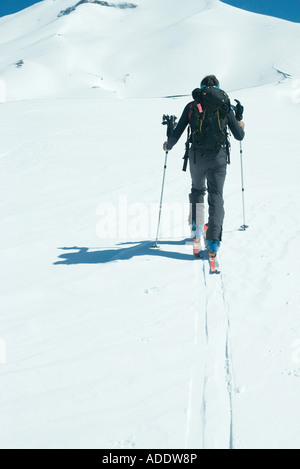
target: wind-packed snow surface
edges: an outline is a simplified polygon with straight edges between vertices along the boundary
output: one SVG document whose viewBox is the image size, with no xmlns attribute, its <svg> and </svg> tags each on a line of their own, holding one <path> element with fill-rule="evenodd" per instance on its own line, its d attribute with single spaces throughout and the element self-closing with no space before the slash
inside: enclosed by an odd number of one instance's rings
<svg viewBox="0 0 300 469">
<path fill-rule="evenodd" d="M 299 25 L 238 10 L 216 1 L 135 1 L 136 8 L 121 8 L 92 3 L 81 3 L 67 15 L 58 15 L 77 2 L 47 0 L 19 13 L 0 20 L 1 39 L 0 172 L 1 262 L 0 375 L 1 448 L 134 448 L 197 449 L 300 448 L 300 343 L 299 252 L 299 112 L 300 95 L 299 44 Z M 216 73 L 232 99 L 239 98 L 245 107 L 246 137 L 242 144 L 245 182 L 246 232 L 238 229 L 243 222 L 239 143 L 232 141 L 232 163 L 228 170 L 225 193 L 226 216 L 220 258 L 222 275 L 209 275 L 207 261 L 194 260 L 188 239 L 187 209 L 190 177 L 181 172 L 184 138 L 168 156 L 159 249 L 154 249 L 164 158 L 162 147 L 166 129 L 161 124 L 162 113 L 180 115 L 190 96 L 173 99 L 162 98 L 173 94 L 189 95 L 206 73 Z M 203 46 L 203 38 L 209 30 L 211 40 Z"/>
<path fill-rule="evenodd" d="M 217 75 L 226 89 L 237 89 L 265 84 L 278 80 L 282 75 L 276 70 L 300 77 L 300 63 L 298 59 L 300 43 L 298 24 L 251 13 L 234 8 L 215 0 L 139 0 L 135 2 L 105 2 L 114 7 L 88 2 L 78 2 L 74 0 L 45 0 L 19 13 L 0 19 L 0 77 L 7 82 L 7 99 L 12 100 L 18 99 L 60 97 L 159 97 L 189 93 L 199 83 L 200 77 L 213 72 Z"/>
</svg>

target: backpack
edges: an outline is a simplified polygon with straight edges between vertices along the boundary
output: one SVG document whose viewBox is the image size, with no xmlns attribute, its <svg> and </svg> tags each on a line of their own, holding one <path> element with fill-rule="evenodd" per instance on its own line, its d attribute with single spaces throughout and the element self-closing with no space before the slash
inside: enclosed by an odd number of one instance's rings
<svg viewBox="0 0 300 469">
<path fill-rule="evenodd" d="M 186 152 L 184 158 L 185 161 L 183 170 L 186 170 L 190 142 L 193 146 L 195 151 L 200 150 L 202 154 L 218 153 L 222 146 L 226 146 L 227 162 L 230 163 L 229 154 L 229 145 L 227 128 L 228 120 L 228 114 L 230 110 L 230 101 L 228 95 L 222 90 L 216 87 L 209 86 L 201 89 L 195 89 L 192 94 L 194 100 L 190 105 L 189 120 L 188 139 L 186 145 Z"/>
</svg>

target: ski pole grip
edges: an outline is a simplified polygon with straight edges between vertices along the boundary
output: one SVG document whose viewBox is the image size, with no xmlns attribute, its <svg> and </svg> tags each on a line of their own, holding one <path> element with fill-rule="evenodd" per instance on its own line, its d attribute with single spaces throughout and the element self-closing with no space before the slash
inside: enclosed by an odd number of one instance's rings
<svg viewBox="0 0 300 469">
<path fill-rule="evenodd" d="M 163 119 L 162 123 L 163 125 L 167 125 L 167 137 L 169 137 L 176 126 L 177 125 L 176 123 L 177 117 L 173 115 L 171 116 L 167 115 L 163 115 Z"/>
</svg>

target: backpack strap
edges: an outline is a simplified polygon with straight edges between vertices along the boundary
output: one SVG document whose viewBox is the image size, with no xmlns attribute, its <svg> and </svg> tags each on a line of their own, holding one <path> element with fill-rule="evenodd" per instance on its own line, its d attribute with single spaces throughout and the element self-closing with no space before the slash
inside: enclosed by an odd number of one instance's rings
<svg viewBox="0 0 300 469">
<path fill-rule="evenodd" d="M 188 118 L 190 122 L 190 120 L 192 115 L 193 109 L 193 103 L 190 103 L 190 105 L 189 118 Z M 203 109 L 200 103 L 198 103 L 197 105 L 200 115 L 203 111 Z"/>
<path fill-rule="evenodd" d="M 189 124 L 188 126 L 187 135 L 187 140 L 185 144 L 186 150 L 185 148 L 185 153 L 183 159 L 184 161 L 182 171 L 186 172 L 189 156 L 189 148 L 191 132 L 191 128 Z M 190 103 L 190 108 L 189 112 L 188 121 L 190 122 L 193 111 L 193 103 Z"/>
<path fill-rule="evenodd" d="M 185 145 L 186 147 L 185 153 L 183 158 L 184 162 L 183 166 L 182 171 L 186 172 L 189 155 L 190 142 L 191 134 L 191 127 L 189 124 L 187 132 L 187 140 Z M 200 103 L 192 102 L 190 104 L 189 116 L 188 117 L 189 122 L 190 122 L 192 114 L 194 110 L 194 105 L 195 103 L 198 109 L 199 113 L 199 114 L 203 114 L 203 118 L 201 120 L 200 127 L 200 131 L 202 130 L 202 126 L 205 115 L 206 110 L 203 111 L 203 109 Z M 196 157 L 196 155 L 193 156 Z"/>
<path fill-rule="evenodd" d="M 183 159 L 184 161 L 182 171 L 186 172 L 189 156 L 189 145 L 190 141 L 191 129 L 189 125 L 188 127 L 187 136 L 187 140 L 185 144 L 186 149 L 185 152 Z"/>
<path fill-rule="evenodd" d="M 227 164 L 229 165 L 231 164 L 230 153 L 230 145 L 228 131 L 227 133 L 226 128 L 224 132 L 223 132 L 220 120 L 220 114 L 219 110 L 217 110 L 217 114 L 218 120 L 219 129 L 224 133 L 226 139 L 226 143 L 225 144 L 226 148 Z"/>
</svg>

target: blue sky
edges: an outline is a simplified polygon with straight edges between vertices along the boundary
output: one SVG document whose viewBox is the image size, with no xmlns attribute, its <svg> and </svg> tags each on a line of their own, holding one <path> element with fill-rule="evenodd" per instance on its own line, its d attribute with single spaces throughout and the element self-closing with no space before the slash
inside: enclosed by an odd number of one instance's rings
<svg viewBox="0 0 300 469">
<path fill-rule="evenodd" d="M 258 13 L 274 16 L 292 21 L 300 22 L 300 0 L 227 0 L 222 0 L 224 3 Z M 36 0 L 0 0 L 0 16 L 11 14 L 39 2 Z M 78 1 L 74 0 L 74 4 Z M 116 2 L 119 0 L 113 0 Z"/>
<path fill-rule="evenodd" d="M 0 0 L 0 16 L 3 16 L 11 14 L 35 4 L 39 2 L 36 0 Z"/>
<path fill-rule="evenodd" d="M 300 22 L 300 0 L 222 0 L 222 2 L 233 6 L 254 12 L 277 17 L 296 22 Z"/>
</svg>

